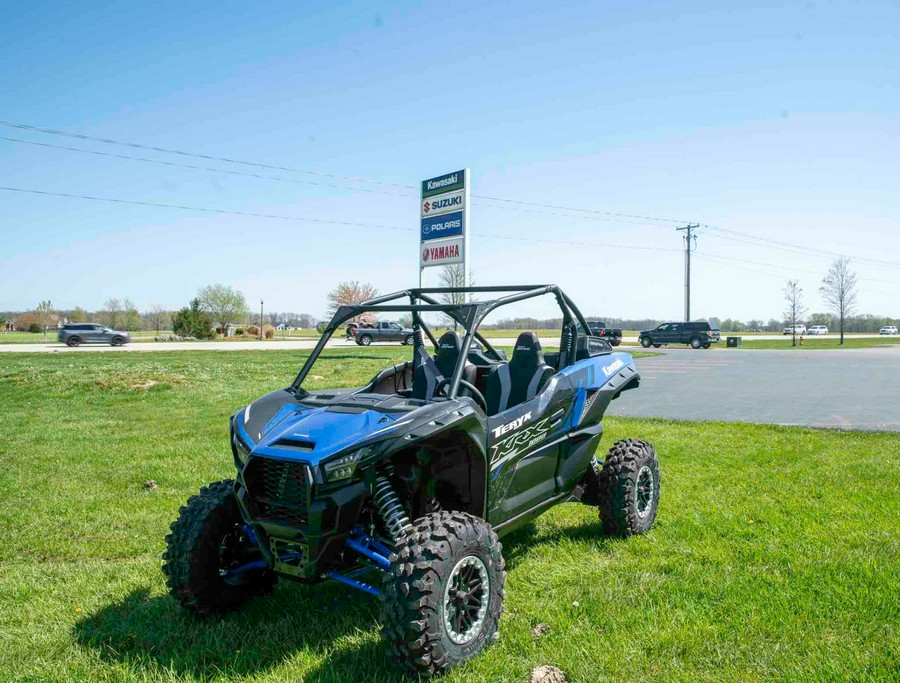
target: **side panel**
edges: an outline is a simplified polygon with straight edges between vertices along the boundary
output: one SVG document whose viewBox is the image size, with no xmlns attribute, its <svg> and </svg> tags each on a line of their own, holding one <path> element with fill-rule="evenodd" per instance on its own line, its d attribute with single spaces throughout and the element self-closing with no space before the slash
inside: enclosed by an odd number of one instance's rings
<svg viewBox="0 0 900 683">
<path fill-rule="evenodd" d="M 560 447 L 565 439 L 565 417 L 574 396 L 573 386 L 565 376 L 557 375 L 552 378 L 543 392 L 532 400 L 488 418 L 488 453 L 491 460 L 488 519 L 491 524 L 499 524 L 553 497 L 556 493 L 555 475 L 558 465 Z"/>
</svg>

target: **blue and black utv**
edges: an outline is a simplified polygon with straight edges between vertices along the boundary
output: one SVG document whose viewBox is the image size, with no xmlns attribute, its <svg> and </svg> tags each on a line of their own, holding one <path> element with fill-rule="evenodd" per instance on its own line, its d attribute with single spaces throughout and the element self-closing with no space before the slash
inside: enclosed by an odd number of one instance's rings
<svg viewBox="0 0 900 683">
<path fill-rule="evenodd" d="M 170 590 L 185 607 L 202 616 L 226 612 L 271 589 L 278 575 L 309 583 L 330 579 L 381 598 L 384 637 L 401 665 L 411 673 L 439 674 L 477 654 L 497 633 L 504 594 L 504 561 L 499 537 L 559 503 L 574 501 L 597 507 L 605 534 L 623 536 L 644 532 L 655 522 L 661 478 L 657 456 L 650 444 L 632 439 L 615 443 L 603 461 L 595 459 L 606 408 L 621 392 L 638 387 L 640 378 L 630 353 L 614 353 L 606 341 L 594 334 L 570 299 L 555 285 L 412 289 L 339 308 L 293 383 L 238 410 L 231 418 L 231 443 L 237 476 L 205 487 L 182 508 L 168 535 L 163 567 Z M 333 334 L 346 322 L 363 314 L 411 314 L 414 336 L 411 360 L 381 370 L 363 387 L 309 391 L 303 385 Z M 509 358 L 478 332 L 479 323 L 498 307 L 544 295 L 554 296 L 563 316 L 558 352 L 544 353 L 536 333 L 521 333 Z M 438 340 L 426 322 L 438 314 L 455 321 L 465 332 L 447 331 Z M 438 303 L 442 294 L 458 294 L 467 298 L 490 292 L 497 298 L 456 304 Z"/>
</svg>

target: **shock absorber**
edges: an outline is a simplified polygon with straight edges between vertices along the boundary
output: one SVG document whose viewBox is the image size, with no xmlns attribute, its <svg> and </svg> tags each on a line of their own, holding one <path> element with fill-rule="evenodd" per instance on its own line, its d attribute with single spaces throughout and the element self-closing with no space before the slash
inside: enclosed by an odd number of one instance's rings
<svg viewBox="0 0 900 683">
<path fill-rule="evenodd" d="M 373 495 L 373 502 L 384 523 L 386 528 L 394 543 L 400 543 L 405 536 L 412 530 L 412 526 L 404 508 L 388 477 L 394 469 L 388 462 L 385 467 L 385 473 L 381 474 L 375 479 Z"/>
</svg>

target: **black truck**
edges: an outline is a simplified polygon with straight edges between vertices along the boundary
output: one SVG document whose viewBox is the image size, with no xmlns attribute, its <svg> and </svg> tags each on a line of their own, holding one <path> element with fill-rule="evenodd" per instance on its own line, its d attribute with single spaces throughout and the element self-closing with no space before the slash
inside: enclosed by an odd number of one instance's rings
<svg viewBox="0 0 900 683">
<path fill-rule="evenodd" d="M 621 344 L 622 338 L 622 330 L 618 328 L 614 328 L 608 327 L 606 322 L 600 321 L 587 321 L 588 328 L 592 334 L 603 338 L 612 346 L 617 346 Z"/>
<path fill-rule="evenodd" d="M 347 326 L 347 338 L 354 338 L 358 345 L 368 346 L 374 342 L 397 341 L 404 345 L 412 345 L 414 332 L 412 329 L 403 327 L 398 322 L 380 321 L 371 326 Z"/>
</svg>

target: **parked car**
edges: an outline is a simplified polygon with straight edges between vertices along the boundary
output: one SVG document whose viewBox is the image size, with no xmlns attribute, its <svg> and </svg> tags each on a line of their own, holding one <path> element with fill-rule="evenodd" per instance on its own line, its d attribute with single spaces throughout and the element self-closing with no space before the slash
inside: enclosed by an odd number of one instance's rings
<svg viewBox="0 0 900 683">
<path fill-rule="evenodd" d="M 649 348 L 652 344 L 655 348 L 672 343 L 680 343 L 689 344 L 693 349 L 710 348 L 711 344 L 720 342 L 721 333 L 720 329 L 707 321 L 697 322 L 673 322 L 663 323 L 653 330 L 639 332 L 639 341 L 644 348 Z"/>
<path fill-rule="evenodd" d="M 402 327 L 398 322 L 379 321 L 371 327 L 358 327 L 352 329 L 348 328 L 347 331 L 355 340 L 358 345 L 368 346 L 375 341 L 399 341 L 404 345 L 412 345 L 414 332 L 412 329 Z"/>
<path fill-rule="evenodd" d="M 879 334 L 882 335 L 898 335 L 898 328 L 895 326 L 885 326 L 880 329 Z"/>
<path fill-rule="evenodd" d="M 829 331 L 826 325 L 814 325 L 807 330 L 807 334 L 812 335 L 828 335 Z"/>
<path fill-rule="evenodd" d="M 805 335 L 807 332 L 807 328 L 802 324 L 793 327 L 789 326 L 785 327 L 783 331 L 783 335 Z"/>
<path fill-rule="evenodd" d="M 65 343 L 70 347 L 74 347 L 84 343 L 102 343 L 114 346 L 120 346 L 132 341 L 128 332 L 114 330 L 105 325 L 93 323 L 71 323 L 61 326 L 58 332 L 58 341 Z"/>
</svg>

